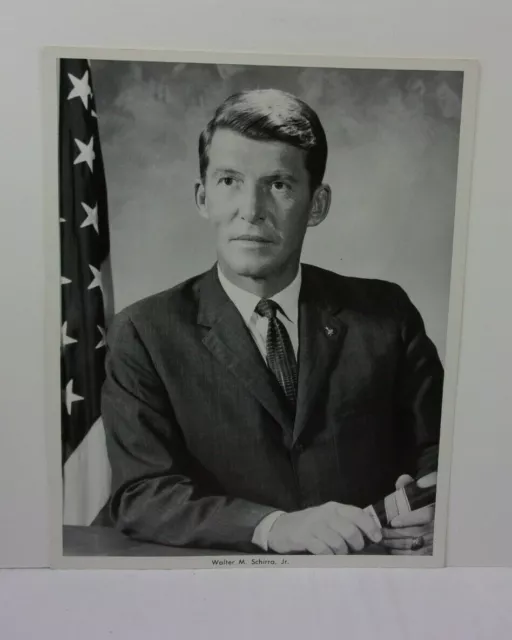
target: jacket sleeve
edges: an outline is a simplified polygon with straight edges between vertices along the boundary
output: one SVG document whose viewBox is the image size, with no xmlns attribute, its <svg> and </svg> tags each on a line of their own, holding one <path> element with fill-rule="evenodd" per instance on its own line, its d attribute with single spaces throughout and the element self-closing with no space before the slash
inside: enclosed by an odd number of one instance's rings
<svg viewBox="0 0 512 640">
<path fill-rule="evenodd" d="M 107 448 L 112 471 L 111 515 L 118 529 L 136 539 L 176 546 L 228 549 L 251 552 L 258 549 L 252 542 L 255 527 L 276 508 L 256 504 L 239 498 L 226 496 L 194 470 L 197 464 L 188 451 L 164 386 L 133 323 L 126 313 L 117 314 L 109 331 L 106 362 L 106 378 L 102 393 L 102 414 L 105 427 Z"/>
<path fill-rule="evenodd" d="M 400 288 L 401 346 L 397 389 L 400 435 L 403 473 L 407 473 L 414 477 L 420 477 L 437 470 L 440 432 L 444 371 L 436 347 L 426 334 L 425 325 L 419 312 L 405 293 Z"/>
</svg>

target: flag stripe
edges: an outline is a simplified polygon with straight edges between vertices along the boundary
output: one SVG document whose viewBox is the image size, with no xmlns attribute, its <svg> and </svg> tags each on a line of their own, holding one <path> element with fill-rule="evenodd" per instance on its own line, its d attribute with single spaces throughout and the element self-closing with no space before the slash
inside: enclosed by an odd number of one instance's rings
<svg viewBox="0 0 512 640">
<path fill-rule="evenodd" d="M 105 435 L 102 421 L 100 417 L 94 424 L 85 437 L 68 459 L 64 468 L 64 492 L 63 525 L 90 525 L 104 506 L 108 499 L 111 473 L 106 451 Z"/>
</svg>

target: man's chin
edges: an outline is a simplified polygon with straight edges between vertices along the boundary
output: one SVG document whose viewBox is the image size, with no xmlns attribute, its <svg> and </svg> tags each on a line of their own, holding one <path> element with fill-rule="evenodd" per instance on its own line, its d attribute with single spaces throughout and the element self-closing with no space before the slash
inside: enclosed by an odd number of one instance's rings
<svg viewBox="0 0 512 640">
<path fill-rule="evenodd" d="M 267 278 L 271 276 L 273 272 L 272 269 L 263 267 L 249 267 L 240 267 L 231 270 L 238 276 L 243 277 L 250 278 L 256 280 L 262 280 Z"/>
<path fill-rule="evenodd" d="M 238 276 L 256 280 L 265 279 L 271 276 L 275 271 L 275 267 L 272 263 L 254 262 L 247 261 L 241 262 L 234 261 L 227 264 L 230 271 Z"/>
</svg>

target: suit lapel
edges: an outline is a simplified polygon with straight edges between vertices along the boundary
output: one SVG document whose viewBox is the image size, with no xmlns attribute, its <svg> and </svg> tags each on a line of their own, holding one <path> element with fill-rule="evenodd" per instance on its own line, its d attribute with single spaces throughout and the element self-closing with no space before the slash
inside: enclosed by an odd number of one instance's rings
<svg viewBox="0 0 512 640">
<path fill-rule="evenodd" d="M 293 437 L 294 442 L 300 437 L 314 408 L 315 402 L 321 389 L 327 382 L 333 366 L 340 356 L 347 330 L 347 326 L 336 313 L 340 306 L 340 300 L 330 300 L 322 282 L 313 282 L 312 274 L 304 264 L 303 273 L 303 284 L 299 304 L 299 371 L 297 407 Z"/>
<path fill-rule="evenodd" d="M 265 408 L 283 428 L 289 430 L 293 429 L 293 420 L 286 406 L 283 394 L 269 371 L 240 314 L 223 289 L 218 279 L 216 265 L 203 279 L 200 289 L 198 323 L 211 329 L 203 340 L 205 346 Z"/>
</svg>

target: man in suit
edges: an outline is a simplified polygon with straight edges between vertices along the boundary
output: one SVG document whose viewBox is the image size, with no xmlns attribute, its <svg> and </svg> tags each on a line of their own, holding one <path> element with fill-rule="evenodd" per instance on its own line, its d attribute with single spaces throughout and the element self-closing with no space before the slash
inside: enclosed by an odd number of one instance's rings
<svg viewBox="0 0 512 640">
<path fill-rule="evenodd" d="M 381 543 L 384 553 L 423 554 L 432 552 L 433 510 L 431 506 L 397 519 L 382 531 L 364 509 L 413 479 L 435 472 L 437 465 L 443 372 L 435 347 L 428 338 L 420 315 L 400 286 L 387 282 L 346 277 L 299 262 L 306 228 L 320 224 L 329 212 L 331 189 L 323 180 L 327 157 L 327 139 L 317 114 L 296 96 L 270 89 L 235 94 L 221 105 L 201 135 L 199 144 L 200 178 L 194 187 L 198 210 L 215 228 L 218 260 L 212 269 L 175 287 L 134 304 L 117 315 L 109 331 L 106 380 L 103 392 L 103 415 L 112 470 L 112 515 L 119 529 L 136 538 L 170 545 L 284 553 L 339 554 L 361 552 L 368 543 Z"/>
</svg>

